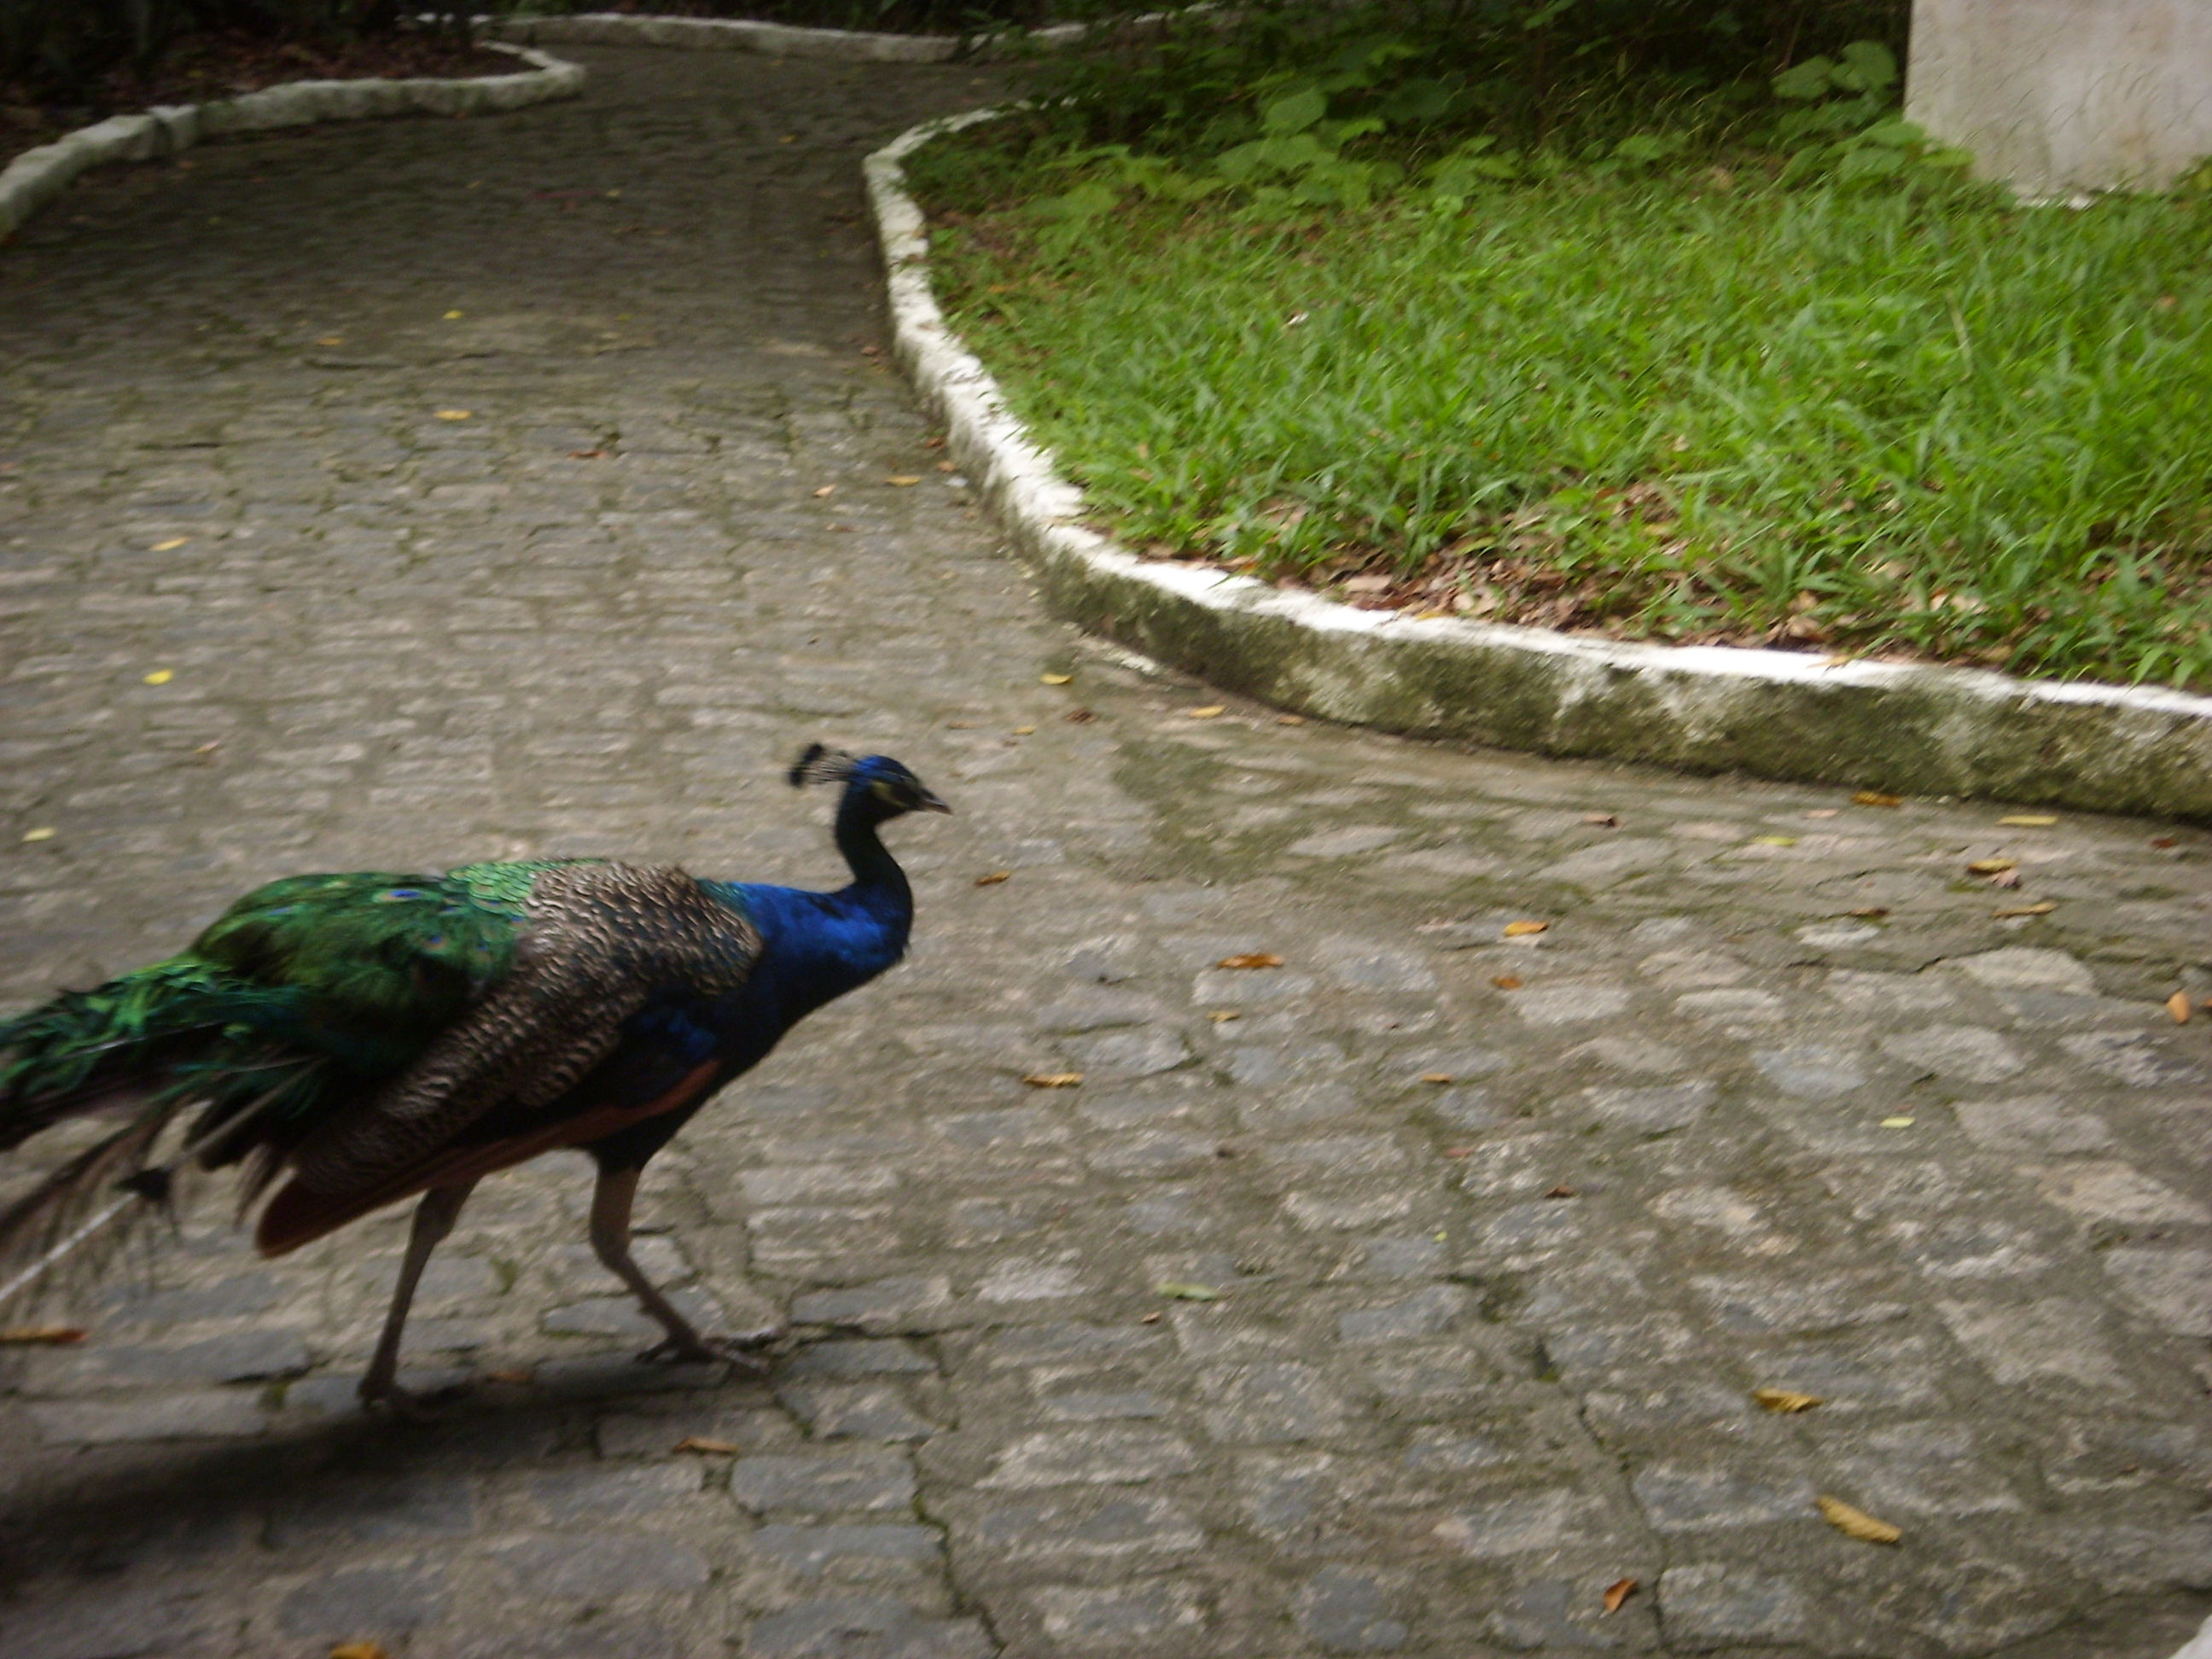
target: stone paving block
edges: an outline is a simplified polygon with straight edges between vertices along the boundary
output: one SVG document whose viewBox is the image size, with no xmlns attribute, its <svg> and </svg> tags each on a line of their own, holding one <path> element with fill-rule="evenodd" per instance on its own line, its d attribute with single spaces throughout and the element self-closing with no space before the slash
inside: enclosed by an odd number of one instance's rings
<svg viewBox="0 0 2212 1659">
<path fill-rule="evenodd" d="M 619 1531 L 596 1525 L 590 1532 L 525 1535 L 491 1541 L 487 1552 L 490 1563 L 507 1578 L 515 1592 L 539 1601 L 548 1600 L 598 1603 L 630 1595 L 688 1593 L 707 1583 L 710 1565 L 698 1550 L 676 1538 Z"/>
<path fill-rule="evenodd" d="M 811 1454 L 774 1454 L 739 1458 L 732 1469 L 730 1490 L 738 1504 L 757 1513 L 820 1515 L 904 1509 L 914 1498 L 915 1477 L 905 1455 L 891 1451 L 853 1450 Z"/>
<path fill-rule="evenodd" d="M 386 1565 L 341 1567 L 284 1593 L 276 1609 L 276 1626 L 287 1636 L 332 1643 L 382 1638 L 397 1638 L 440 1619 L 451 1601 L 450 1578 L 444 1563 L 425 1558 Z"/>
</svg>

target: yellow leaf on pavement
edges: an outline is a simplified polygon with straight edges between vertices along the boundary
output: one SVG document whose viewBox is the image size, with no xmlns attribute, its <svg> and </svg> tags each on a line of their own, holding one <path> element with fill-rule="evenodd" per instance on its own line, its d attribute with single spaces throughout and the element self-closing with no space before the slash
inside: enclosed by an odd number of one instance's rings
<svg viewBox="0 0 2212 1659">
<path fill-rule="evenodd" d="M 164 668 L 150 672 L 143 677 L 143 683 L 153 686 L 165 685 L 174 678 L 174 670 Z"/>
<path fill-rule="evenodd" d="M 2002 875 L 2017 868 L 2017 860 L 2005 858 L 1990 858 L 1971 861 L 1966 867 L 1969 873 L 1984 876 Z"/>
<path fill-rule="evenodd" d="M 1186 718 L 1195 720 L 1204 720 L 1219 717 L 1226 712 L 1225 706 L 1218 705 L 1209 705 L 1189 708 L 1184 711 Z"/>
<path fill-rule="evenodd" d="M 1255 951 L 1229 956 L 1218 960 L 1216 968 L 1233 969 L 1256 969 L 1278 968 L 1283 965 L 1283 958 L 1275 953 Z"/>
<path fill-rule="evenodd" d="M 1638 1587 L 1639 1581 L 1633 1577 L 1623 1577 L 1611 1585 L 1603 1592 L 1602 1603 L 1605 1612 L 1609 1613 L 1617 1612 L 1634 1593 Z"/>
<path fill-rule="evenodd" d="M 24 832 L 21 838 L 21 842 L 27 843 L 43 842 L 55 838 L 58 831 L 51 827 L 37 827 Z"/>
<path fill-rule="evenodd" d="M 1903 1535 L 1901 1529 L 1836 1498 L 1823 1495 L 1816 1500 L 1820 1512 L 1830 1523 L 1850 1537 L 1871 1543 L 1896 1544 Z"/>
<path fill-rule="evenodd" d="M 1551 924 L 1547 921 L 1522 920 L 1507 923 L 1502 931 L 1505 938 L 1516 938 L 1533 936 L 1547 931 Z"/>
<path fill-rule="evenodd" d="M 2054 902 L 2045 901 L 2027 906 L 2002 907 L 1992 911 L 1995 919 L 2007 919 L 2048 915 L 2057 908 Z"/>
<path fill-rule="evenodd" d="M 1852 804 L 1866 806 L 1892 808 L 1900 806 L 1903 799 L 1898 796 L 1881 792 L 1868 790 L 1856 793 L 1851 797 Z"/>
<path fill-rule="evenodd" d="M 1822 1397 L 1794 1390 L 1774 1388 L 1761 1388 L 1753 1391 L 1753 1399 L 1767 1411 L 1786 1414 L 1800 1413 L 1826 1403 Z"/>
<path fill-rule="evenodd" d="M 1798 837 L 1779 835 L 1767 835 L 1753 837 L 1751 844 L 1782 848 L 1792 847 L 1797 844 Z"/>
<path fill-rule="evenodd" d="M 458 422 L 468 420 L 472 417 L 472 411 L 460 409 L 447 409 L 435 411 L 435 418 L 448 422 Z"/>
<path fill-rule="evenodd" d="M 1009 880 L 1012 872 L 1009 870 L 1001 869 L 987 873 L 975 878 L 973 884 L 981 887 L 1001 884 Z"/>
<path fill-rule="evenodd" d="M 0 1346 L 69 1346 L 82 1342 L 88 1334 L 83 1328 L 70 1326 L 20 1326 L 0 1328 Z"/>
<path fill-rule="evenodd" d="M 918 484 L 921 480 L 919 476 L 910 475 L 896 475 L 888 477 L 887 482 L 893 486 L 906 487 Z"/>
<path fill-rule="evenodd" d="M 1054 1073 L 1033 1073 L 1024 1076 L 1023 1081 L 1029 1086 L 1042 1089 L 1055 1089 L 1079 1086 L 1085 1075 L 1079 1072 Z"/>
<path fill-rule="evenodd" d="M 457 320 L 461 319 L 465 313 L 461 311 L 455 309 L 446 311 L 443 314 L 443 320 Z"/>
<path fill-rule="evenodd" d="M 2011 815 L 1999 818 L 2000 825 L 2016 827 L 2051 827 L 2060 822 L 2056 816 L 2044 815 Z"/>
<path fill-rule="evenodd" d="M 388 1650 L 378 1642 L 371 1640 L 338 1644 L 330 1650 L 329 1659 L 389 1659 Z"/>
<path fill-rule="evenodd" d="M 1065 685 L 1072 683 L 1074 677 L 1071 674 L 1047 672 L 1040 675 L 1040 683 L 1048 685 Z"/>
<path fill-rule="evenodd" d="M 2177 991 L 2166 1001 L 2165 1007 L 2172 1019 L 2177 1024 L 2186 1024 L 2191 1018 L 2193 1011 L 2192 1000 L 2186 991 Z"/>
<path fill-rule="evenodd" d="M 167 538 L 154 544 L 149 550 L 155 552 L 165 552 L 180 548 L 187 544 L 190 538 L 179 536 Z"/>
<path fill-rule="evenodd" d="M 1160 1295 L 1176 1299 L 1199 1302 L 1214 1302 L 1222 1299 L 1220 1292 L 1210 1286 L 1188 1281 L 1167 1280 L 1155 1287 Z"/>
</svg>

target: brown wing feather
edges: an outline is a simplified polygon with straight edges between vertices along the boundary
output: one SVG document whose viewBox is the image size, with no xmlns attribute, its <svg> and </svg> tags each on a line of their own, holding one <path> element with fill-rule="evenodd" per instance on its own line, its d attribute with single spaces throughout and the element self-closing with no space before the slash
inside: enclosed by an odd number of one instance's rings
<svg viewBox="0 0 2212 1659">
<path fill-rule="evenodd" d="M 270 1249 L 273 1215 L 310 1201 L 318 1212 L 345 1210 L 347 1218 L 423 1187 L 416 1174 L 451 1161 L 441 1156 L 458 1135 L 495 1109 L 545 1105 L 559 1098 L 615 1048 L 625 1022 L 655 989 L 679 985 L 711 996 L 737 988 L 750 972 L 762 948 L 757 932 L 678 867 L 600 864 L 565 866 L 538 877 L 526 909 L 526 929 L 510 973 L 391 1084 L 305 1138 L 289 1159 L 291 1179 L 258 1229 L 263 1249 Z"/>
</svg>

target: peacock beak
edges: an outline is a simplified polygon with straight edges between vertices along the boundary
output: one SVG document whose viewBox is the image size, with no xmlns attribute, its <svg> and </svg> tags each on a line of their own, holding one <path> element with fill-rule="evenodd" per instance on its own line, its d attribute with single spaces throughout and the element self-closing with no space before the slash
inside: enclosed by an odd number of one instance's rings
<svg viewBox="0 0 2212 1659">
<path fill-rule="evenodd" d="M 949 804 L 926 788 L 920 791 L 920 799 L 917 804 L 918 810 L 951 815 L 953 810 Z"/>
</svg>

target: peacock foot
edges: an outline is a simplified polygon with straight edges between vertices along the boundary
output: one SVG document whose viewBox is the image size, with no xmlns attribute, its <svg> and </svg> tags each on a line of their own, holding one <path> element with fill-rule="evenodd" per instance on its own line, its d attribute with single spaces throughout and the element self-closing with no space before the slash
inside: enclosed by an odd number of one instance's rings
<svg viewBox="0 0 2212 1659">
<path fill-rule="evenodd" d="M 772 1328 L 732 1336 L 708 1337 L 690 1331 L 675 1333 L 640 1355 L 641 1361 L 677 1364 L 726 1364 L 754 1374 L 765 1374 L 769 1366 L 752 1351 L 774 1344 L 783 1334 L 780 1328 Z"/>
</svg>

